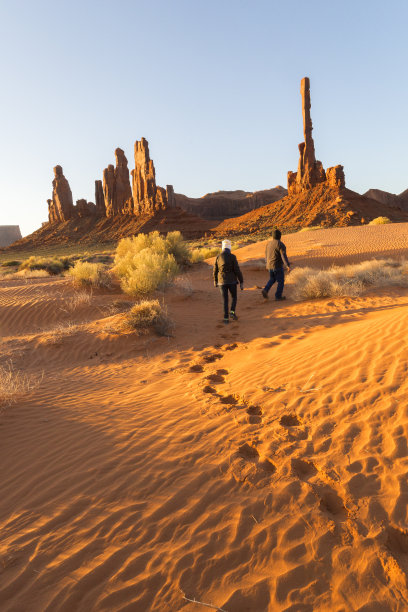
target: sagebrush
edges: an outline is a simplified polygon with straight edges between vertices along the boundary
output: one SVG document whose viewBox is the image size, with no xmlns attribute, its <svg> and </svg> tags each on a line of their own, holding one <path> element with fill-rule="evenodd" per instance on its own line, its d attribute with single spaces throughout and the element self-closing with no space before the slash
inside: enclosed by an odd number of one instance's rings
<svg viewBox="0 0 408 612">
<path fill-rule="evenodd" d="M 190 257 L 189 249 L 180 232 L 169 232 L 166 237 L 162 236 L 156 231 L 149 234 L 140 234 L 134 237 L 122 239 L 118 244 L 115 256 L 113 271 L 119 278 L 123 291 L 131 295 L 147 295 L 158 289 L 163 289 L 171 283 L 179 271 L 179 265 L 188 262 Z"/>
<path fill-rule="evenodd" d="M 174 325 L 167 315 L 166 311 L 163 309 L 158 300 L 143 300 L 132 307 L 130 311 L 126 314 L 125 321 L 125 326 L 134 330 L 141 334 L 147 333 L 152 330 L 159 335 L 167 336 L 171 335 Z"/>
<path fill-rule="evenodd" d="M 105 265 L 98 263 L 92 263 L 84 261 L 77 261 L 73 267 L 68 270 L 67 274 L 71 279 L 75 287 L 110 287 L 111 283 L 111 278 Z"/>
<path fill-rule="evenodd" d="M 293 296 L 295 300 L 304 300 L 328 297 L 358 296 L 367 288 L 374 287 L 395 286 L 408 287 L 408 262 L 398 262 L 390 259 L 374 260 L 343 266 L 334 266 L 327 270 L 318 270 L 310 268 L 302 268 L 294 269 L 287 278 L 288 284 L 293 286 Z"/>
</svg>

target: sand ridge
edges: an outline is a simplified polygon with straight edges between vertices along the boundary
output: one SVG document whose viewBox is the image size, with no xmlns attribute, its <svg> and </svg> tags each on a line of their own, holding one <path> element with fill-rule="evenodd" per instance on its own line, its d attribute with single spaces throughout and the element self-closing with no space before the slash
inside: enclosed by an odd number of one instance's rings
<svg viewBox="0 0 408 612">
<path fill-rule="evenodd" d="M 0 457 L 2 468 L 0 504 L 0 600 L 5 611 L 176 610 L 206 610 L 183 597 L 209 603 L 228 611 L 401 610 L 408 606 L 408 552 L 407 509 L 408 502 L 407 387 L 408 350 L 405 331 L 408 323 L 408 290 L 396 287 L 372 291 L 357 298 L 337 298 L 295 303 L 288 285 L 286 303 L 262 300 L 258 287 L 265 283 L 265 271 L 249 267 L 245 272 L 245 291 L 239 294 L 239 320 L 226 327 L 220 322 L 220 296 L 211 285 L 211 269 L 204 263 L 188 273 L 195 292 L 189 298 L 172 289 L 164 297 L 176 325 L 174 338 L 115 334 L 112 325 L 122 310 L 113 306 L 124 297 L 114 292 L 92 296 L 92 302 L 71 313 L 66 307 L 75 292 L 65 280 L 2 281 L 0 288 L 1 364 L 12 358 L 15 367 L 44 376 L 40 386 L 0 416 Z M 311 254 L 316 265 L 342 236 L 325 230 L 284 237 L 289 251 L 299 261 L 308 261 L 311 239 L 322 245 Z M 260 258 L 264 247 L 258 243 L 236 252 L 241 262 Z M 359 260 L 359 251 L 349 246 L 335 256 Z M 397 235 L 398 257 L 408 254 Z M 385 245 L 383 227 L 375 244 Z M 331 232 L 351 232 L 362 228 L 347 228 Z"/>
</svg>

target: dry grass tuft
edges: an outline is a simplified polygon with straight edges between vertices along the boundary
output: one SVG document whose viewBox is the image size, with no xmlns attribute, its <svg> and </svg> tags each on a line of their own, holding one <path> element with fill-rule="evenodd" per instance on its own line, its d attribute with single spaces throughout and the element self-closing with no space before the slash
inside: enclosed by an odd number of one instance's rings
<svg viewBox="0 0 408 612">
<path fill-rule="evenodd" d="M 63 339 L 71 336 L 78 330 L 79 326 L 71 321 L 64 323 L 59 323 L 51 329 L 47 331 L 43 332 L 42 337 L 44 343 L 53 345 L 61 343 Z"/>
<path fill-rule="evenodd" d="M 171 336 L 174 328 L 174 324 L 168 316 L 166 311 L 163 309 L 158 300 L 143 300 L 132 307 L 125 319 L 125 327 L 136 331 L 140 334 L 145 334 L 152 330 L 159 335 L 164 336 Z"/>
<path fill-rule="evenodd" d="M 83 307 L 91 305 L 93 294 L 92 296 L 92 291 L 90 292 L 83 290 L 81 291 L 77 291 L 72 297 L 67 299 L 65 303 L 65 306 L 60 309 L 65 312 L 72 313 Z"/>
<path fill-rule="evenodd" d="M 361 295 L 366 288 L 392 286 L 408 287 L 408 263 L 388 260 L 371 260 L 356 264 L 344 266 L 334 266 L 328 270 L 317 270 L 309 268 L 300 268 L 293 271 L 288 278 L 288 284 L 294 285 L 294 299 L 299 301 L 304 300 L 328 297 L 340 297 Z"/>
<path fill-rule="evenodd" d="M 17 401 L 19 397 L 26 395 L 39 386 L 42 379 L 41 377 L 30 376 L 14 369 L 10 361 L 6 366 L 0 366 L 0 409 L 9 406 Z"/>
</svg>

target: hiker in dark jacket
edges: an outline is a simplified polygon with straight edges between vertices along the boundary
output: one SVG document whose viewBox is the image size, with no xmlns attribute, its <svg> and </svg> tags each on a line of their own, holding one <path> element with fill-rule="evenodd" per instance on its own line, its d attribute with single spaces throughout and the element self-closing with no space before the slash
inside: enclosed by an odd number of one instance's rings
<svg viewBox="0 0 408 612">
<path fill-rule="evenodd" d="M 214 286 L 219 286 L 223 297 L 224 309 L 224 323 L 229 324 L 229 317 L 233 320 L 237 320 L 236 312 L 237 296 L 237 284 L 240 283 L 241 291 L 243 288 L 243 276 L 240 270 L 236 256 L 231 253 L 231 242 L 225 239 L 222 243 L 222 252 L 217 256 L 214 267 Z M 229 299 L 229 292 L 232 296 L 231 311 L 228 304 Z"/>
<path fill-rule="evenodd" d="M 284 266 L 285 264 L 289 273 L 290 271 L 290 265 L 286 253 L 286 247 L 280 239 L 281 237 L 281 232 L 277 229 L 273 230 L 272 240 L 267 241 L 265 258 L 266 262 L 266 267 L 269 272 L 270 278 L 262 292 L 262 296 L 266 299 L 268 297 L 268 293 L 274 283 L 277 282 L 277 287 L 275 295 L 275 300 L 282 300 L 287 299 L 282 295 L 284 286 Z"/>
</svg>

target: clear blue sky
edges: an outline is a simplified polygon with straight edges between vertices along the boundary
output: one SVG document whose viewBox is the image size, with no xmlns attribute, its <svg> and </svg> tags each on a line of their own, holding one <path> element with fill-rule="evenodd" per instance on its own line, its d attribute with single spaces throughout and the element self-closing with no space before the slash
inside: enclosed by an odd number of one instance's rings
<svg viewBox="0 0 408 612">
<path fill-rule="evenodd" d="M 359 192 L 375 187 L 398 193 L 408 188 L 407 156 L 408 136 L 407 22 L 408 4 L 407 0 L 343 0 L 339 2 L 311 0 L 39 0 L 0 0 L 0 72 L 2 85 L 0 99 L 0 224 L 19 224 L 24 235 L 34 230 L 47 218 L 47 198 L 51 197 L 52 167 L 61 164 L 75 197 L 94 201 L 94 180 L 102 177 L 103 168 L 114 161 L 114 148 L 123 148 L 133 168 L 133 142 L 143 136 L 148 139 L 159 185 L 173 184 L 176 191 L 195 197 L 221 189 L 257 190 L 286 184 L 286 171 L 297 168 L 299 143 L 302 139 L 300 78 L 310 76 L 316 154 L 326 167 L 339 163 L 344 164 L 347 186 Z"/>
</svg>

